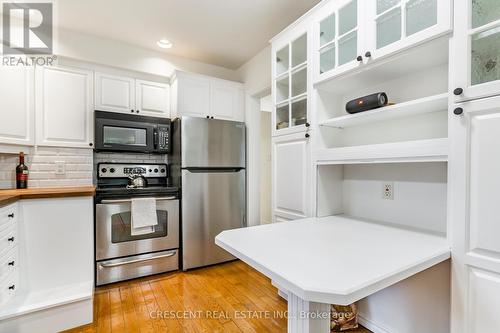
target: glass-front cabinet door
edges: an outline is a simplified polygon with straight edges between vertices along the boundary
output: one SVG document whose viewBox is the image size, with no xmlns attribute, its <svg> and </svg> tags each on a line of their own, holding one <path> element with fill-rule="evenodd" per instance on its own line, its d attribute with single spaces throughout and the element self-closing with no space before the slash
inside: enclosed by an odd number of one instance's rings
<svg viewBox="0 0 500 333">
<path fill-rule="evenodd" d="M 366 22 L 367 26 L 366 31 L 366 49 L 363 53 L 364 57 L 374 59 L 389 55 L 420 43 L 430 40 L 451 30 L 451 0 L 370 0 L 364 3 L 367 15 Z"/>
<path fill-rule="evenodd" d="M 456 102 L 496 95 L 500 95 L 500 4 L 498 0 L 464 0 L 455 2 L 455 35 L 453 41 L 452 57 L 453 67 L 452 79 L 454 83 L 452 89 Z"/>
<path fill-rule="evenodd" d="M 293 132 L 292 128 L 298 131 L 304 130 L 308 121 L 308 101 L 307 96 L 308 88 L 308 41 L 307 32 L 303 34 L 275 50 L 273 60 L 273 68 L 274 114 L 273 119 L 274 125 L 273 134 L 278 135 Z"/>
<path fill-rule="evenodd" d="M 358 0 L 346 0 L 339 2 L 332 2 L 332 6 L 324 8 L 325 16 L 320 19 L 316 26 L 315 31 L 317 43 L 316 48 L 317 65 L 315 76 L 318 80 L 328 77 L 334 76 L 346 71 L 350 70 L 360 65 L 363 59 L 361 54 L 362 46 L 362 32 L 359 28 L 362 19 L 361 15 L 362 11 L 359 7 Z"/>
</svg>

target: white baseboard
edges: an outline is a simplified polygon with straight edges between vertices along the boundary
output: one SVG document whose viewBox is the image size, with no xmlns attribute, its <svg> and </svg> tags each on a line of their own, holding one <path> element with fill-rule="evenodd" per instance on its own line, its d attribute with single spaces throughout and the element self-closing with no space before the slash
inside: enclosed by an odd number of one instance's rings
<svg viewBox="0 0 500 333">
<path fill-rule="evenodd" d="M 374 322 L 360 314 L 358 314 L 358 320 L 359 324 L 360 324 L 374 333 L 393 333 L 388 330 L 387 329 L 380 326 Z"/>
<path fill-rule="evenodd" d="M 50 333 L 57 332 L 84 325 L 89 324 L 93 322 L 93 298 L 87 299 L 67 304 L 34 312 L 8 319 L 0 321 L 0 332 L 33 333 L 31 332 L 44 333 Z"/>
</svg>

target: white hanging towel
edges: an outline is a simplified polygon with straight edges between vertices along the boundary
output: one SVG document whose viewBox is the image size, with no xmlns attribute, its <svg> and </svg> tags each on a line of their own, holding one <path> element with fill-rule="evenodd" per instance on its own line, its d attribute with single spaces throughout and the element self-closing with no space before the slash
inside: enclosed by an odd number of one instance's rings
<svg viewBox="0 0 500 333">
<path fill-rule="evenodd" d="M 136 199 L 132 199 L 131 208 L 131 235 L 134 236 L 148 234 L 154 232 L 154 228 L 158 223 L 156 211 L 156 198 L 138 198 Z"/>
</svg>

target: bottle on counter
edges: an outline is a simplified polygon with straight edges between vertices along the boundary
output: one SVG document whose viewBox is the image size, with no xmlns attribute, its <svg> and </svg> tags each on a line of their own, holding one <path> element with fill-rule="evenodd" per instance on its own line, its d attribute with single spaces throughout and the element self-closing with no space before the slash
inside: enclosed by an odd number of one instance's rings
<svg viewBox="0 0 500 333">
<path fill-rule="evenodd" d="M 16 185 L 17 189 L 26 189 L 28 186 L 28 180 L 29 170 L 27 166 L 25 164 L 24 152 L 20 152 L 19 155 L 19 163 L 16 168 Z"/>
</svg>

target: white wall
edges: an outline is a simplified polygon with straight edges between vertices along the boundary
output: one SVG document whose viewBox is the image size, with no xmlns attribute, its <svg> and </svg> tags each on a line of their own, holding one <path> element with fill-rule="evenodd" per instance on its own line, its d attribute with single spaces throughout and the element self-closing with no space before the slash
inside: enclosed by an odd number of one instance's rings
<svg viewBox="0 0 500 333">
<path fill-rule="evenodd" d="M 272 188 L 271 183 L 272 178 L 271 149 L 271 113 L 267 112 L 260 112 L 261 119 L 260 128 L 260 167 L 259 171 L 260 179 L 260 218 L 261 224 L 271 223 L 272 219 L 271 204 L 271 192 Z"/>
<path fill-rule="evenodd" d="M 246 90 L 248 95 L 253 96 L 261 93 L 267 89 L 270 90 L 271 80 L 271 46 L 269 45 L 257 54 L 237 70 L 241 81 L 245 83 Z"/>
<path fill-rule="evenodd" d="M 271 90 L 271 51 L 270 47 L 267 47 L 260 52 L 237 70 L 241 80 L 245 85 L 245 106 L 247 130 L 247 210 L 248 226 L 257 225 L 261 224 L 260 217 L 260 142 L 260 112 L 260 98 L 268 95 Z"/>
<path fill-rule="evenodd" d="M 77 60 L 136 71 L 151 74 L 163 76 L 170 76 L 175 69 L 202 74 L 235 81 L 239 81 L 240 75 L 237 71 L 176 56 L 141 48 L 136 46 L 119 41 L 112 40 L 63 29 L 58 29 L 55 48 L 55 53 L 60 56 L 66 57 Z"/>
</svg>

